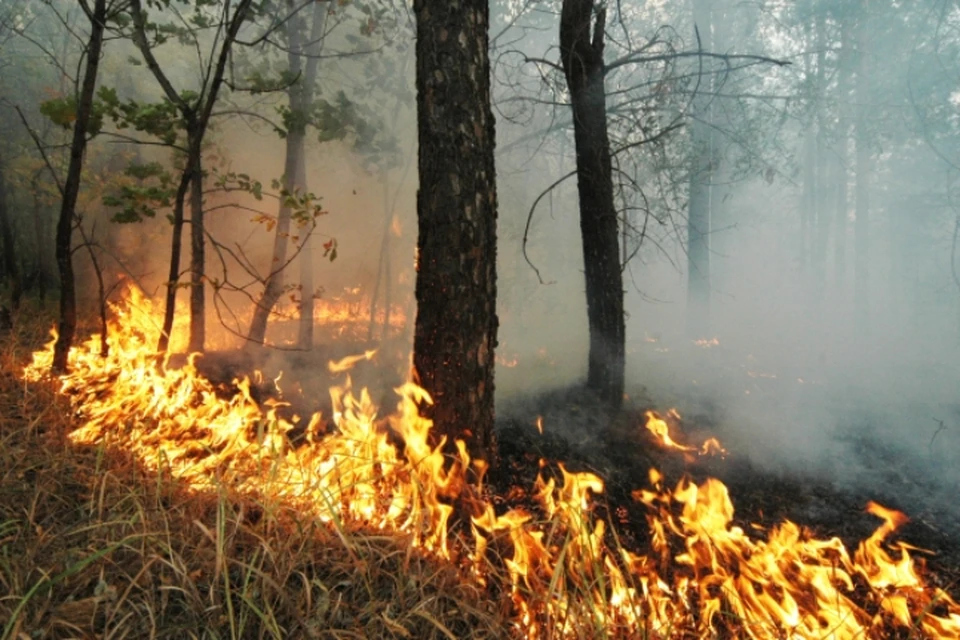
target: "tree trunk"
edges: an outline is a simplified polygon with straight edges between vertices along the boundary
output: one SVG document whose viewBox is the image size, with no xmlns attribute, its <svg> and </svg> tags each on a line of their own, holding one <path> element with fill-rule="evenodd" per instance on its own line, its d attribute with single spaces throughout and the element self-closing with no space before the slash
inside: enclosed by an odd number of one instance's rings
<svg viewBox="0 0 960 640">
<path fill-rule="evenodd" d="M 76 306 L 74 274 L 72 260 L 72 235 L 76 203 L 79 192 L 87 132 L 90 120 L 104 34 L 106 15 L 106 0 L 95 0 L 90 21 L 91 31 L 85 53 L 86 61 L 74 126 L 68 169 L 63 189 L 63 196 L 57 225 L 55 245 L 57 262 L 60 279 L 60 314 L 52 367 L 53 373 L 62 373 L 67 370 L 69 350 L 72 344 L 76 328 Z"/>
<path fill-rule="evenodd" d="M 831 216 L 828 211 L 827 200 L 829 192 L 827 188 L 827 143 L 825 110 L 826 106 L 823 98 L 826 91 L 826 28 L 824 10 L 819 10 L 815 21 L 817 53 L 816 64 L 816 127 L 815 180 L 816 225 L 813 273 L 813 299 L 818 308 L 822 308 L 826 289 L 827 257 L 831 223 Z"/>
<path fill-rule="evenodd" d="M 385 288 L 384 319 L 380 339 L 384 340 L 388 337 L 389 327 L 391 289 L 390 248 L 391 223 L 393 215 L 390 195 L 389 172 L 386 168 L 380 167 L 380 181 L 383 191 L 383 214 L 384 218 L 382 230 L 383 234 L 380 247 L 377 274 L 371 296 L 367 340 L 373 340 L 376 323 L 376 311 L 381 285 Z"/>
<path fill-rule="evenodd" d="M 190 198 L 191 220 L 190 228 L 191 250 L 190 275 L 190 329 L 187 353 L 203 352 L 205 340 L 205 229 L 203 203 L 202 134 L 195 128 L 197 124 L 188 123 L 189 152 L 186 171 L 190 176 Z"/>
<path fill-rule="evenodd" d="M 292 194 L 296 192 L 295 175 L 298 166 L 305 164 L 306 112 L 313 100 L 320 53 L 329 9 L 327 0 L 315 3 L 308 43 L 303 42 L 303 22 L 297 13 L 287 23 L 288 51 L 288 64 L 291 75 L 300 79 L 288 88 L 288 98 L 292 119 L 287 134 L 283 186 L 286 192 Z M 276 228 L 270 270 L 266 280 L 264 291 L 256 306 L 248 335 L 248 341 L 255 344 L 263 344 L 270 312 L 283 293 L 285 282 L 284 271 L 288 263 L 287 250 L 293 210 L 285 199 L 281 199 Z M 303 61 L 304 53 L 308 56 L 305 66 Z"/>
<path fill-rule="evenodd" d="M 0 157 L 0 240 L 2 240 L 3 264 L 5 274 L 10 283 L 10 297 L 11 307 L 15 310 L 19 308 L 22 292 L 22 285 L 17 257 L 12 225 L 10 220 L 6 197 L 6 175 L 2 157 Z"/>
<path fill-rule="evenodd" d="M 487 0 L 462 0 L 455 2 L 415 0 L 416 28 L 416 72 L 419 154 L 418 229 L 417 314 L 415 324 L 413 365 L 419 382 L 435 402 L 420 409 L 434 424 L 432 436 L 436 441 L 444 437 L 446 450 L 453 453 L 455 440 L 464 440 L 471 456 L 495 464 L 494 409 L 494 353 L 497 342 L 496 289 L 496 241 L 497 203 L 494 158 L 495 134 L 490 95 L 490 65 L 488 55 L 489 8 Z"/>
<path fill-rule="evenodd" d="M 850 63 L 849 21 L 845 19 L 841 26 L 841 46 L 838 65 L 839 118 L 837 140 L 837 168 L 836 175 L 837 185 L 835 209 L 834 271 L 837 294 L 840 299 L 845 298 L 847 264 L 846 251 L 846 239 L 848 228 L 848 177 L 850 118 L 850 92 L 852 71 Z"/>
<path fill-rule="evenodd" d="M 299 256 L 300 262 L 300 277 L 301 295 L 300 312 L 297 343 L 299 348 L 305 350 L 312 350 L 314 343 L 314 322 L 315 294 L 313 248 L 313 234 L 315 230 L 315 221 L 311 220 L 300 223 L 302 244 Z M 298 193 L 306 193 L 305 156 L 302 139 L 301 147 L 298 153 L 300 160 L 296 167 L 294 185 Z"/>
<path fill-rule="evenodd" d="M 691 132 L 692 160 L 690 178 L 687 229 L 688 282 L 687 301 L 687 333 L 692 338 L 705 338 L 710 331 L 711 259 L 710 235 L 711 229 L 711 207 L 710 188 L 714 163 L 711 132 L 708 123 L 712 89 L 712 75 L 708 73 L 699 76 L 697 92 L 691 106 L 692 113 Z M 709 7 L 706 0 L 694 0 L 694 20 L 699 38 L 699 46 L 706 50 L 711 48 L 711 24 Z"/>
<path fill-rule="evenodd" d="M 619 245 L 618 217 L 613 197 L 612 170 L 606 116 L 603 52 L 604 44 L 605 8 L 599 7 L 594 24 L 594 0 L 563 0 L 560 25 L 560 43 L 561 59 L 571 97 L 575 138 L 580 214 L 589 333 L 588 386 L 613 410 L 619 410 L 623 399 L 625 355 L 625 323 L 623 309 L 623 289 Z"/>
<path fill-rule="evenodd" d="M 856 162 L 856 181 L 855 194 L 856 200 L 854 232 L 855 253 L 854 268 L 854 321 L 858 331 L 867 331 L 869 322 L 869 255 L 870 251 L 869 224 L 870 206 L 869 195 L 871 172 L 871 156 L 868 125 L 869 103 L 869 67 L 867 57 L 867 28 L 864 23 L 867 0 L 862 0 L 861 23 L 859 27 L 856 91 L 857 115 L 855 127 Z"/>
<path fill-rule="evenodd" d="M 160 354 L 167 351 L 175 317 L 176 297 L 179 286 L 180 267 L 182 247 L 182 234 L 185 216 L 185 202 L 188 189 L 190 185 L 190 173 L 183 173 L 175 197 L 173 212 L 172 228 L 171 251 L 165 300 L 164 318 L 157 349 Z"/>
</svg>

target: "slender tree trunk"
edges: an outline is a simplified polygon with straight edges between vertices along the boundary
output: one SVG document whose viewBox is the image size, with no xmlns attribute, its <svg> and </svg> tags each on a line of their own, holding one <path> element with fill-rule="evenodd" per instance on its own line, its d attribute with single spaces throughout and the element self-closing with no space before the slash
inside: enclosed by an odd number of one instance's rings
<svg viewBox="0 0 960 640">
<path fill-rule="evenodd" d="M 288 98 L 292 119 L 287 134 L 283 186 L 286 192 L 292 194 L 296 192 L 295 175 L 298 166 L 305 164 L 306 111 L 312 102 L 326 22 L 329 11 L 328 1 L 315 2 L 308 42 L 303 42 L 304 25 L 298 14 L 290 19 L 287 26 L 288 48 L 288 64 L 291 75 L 301 79 L 288 88 Z M 283 198 L 279 208 L 270 268 L 262 295 L 256 306 L 248 335 L 249 343 L 263 344 L 270 312 L 283 293 L 285 286 L 285 270 L 288 261 L 287 252 L 293 210 Z M 307 56 L 306 65 L 303 59 L 306 52 Z"/>
<path fill-rule="evenodd" d="M 62 202 L 57 225 L 55 246 L 60 282 L 60 315 L 58 325 L 58 337 L 55 344 L 52 369 L 55 374 L 67 371 L 69 350 L 72 344 L 76 328 L 76 308 L 75 285 L 72 258 L 72 234 L 86 142 L 98 72 L 106 18 L 106 0 L 95 0 L 90 23 L 91 31 L 85 52 L 86 61 L 74 125 L 67 176 L 64 182 Z"/>
<path fill-rule="evenodd" d="M 625 322 L 623 310 L 623 288 L 619 244 L 618 216 L 613 197 L 612 170 L 607 124 L 603 53 L 606 9 L 601 5 L 594 13 L 594 0 L 564 0 L 561 13 L 560 30 L 561 59 L 571 97 L 573 116 L 587 308 L 589 332 L 588 385 L 612 410 L 619 410 L 623 399 L 625 356 Z"/>
<path fill-rule="evenodd" d="M 36 268 L 39 300 L 42 306 L 46 300 L 47 287 L 50 276 L 47 260 L 48 253 L 47 236 L 47 213 L 41 203 L 39 192 L 39 174 L 35 174 L 31 182 L 31 188 L 33 203 L 33 223 L 34 239 L 36 246 Z"/>
<path fill-rule="evenodd" d="M 380 169 L 380 181 L 383 191 L 383 214 L 384 218 L 377 274 L 371 296 L 367 340 L 373 340 L 376 323 L 376 309 L 381 286 L 385 286 L 385 319 L 382 327 L 381 340 L 386 338 L 388 334 L 389 319 L 390 257 L 390 229 L 393 213 L 391 205 L 389 178 L 389 171 L 385 168 Z"/>
<path fill-rule="evenodd" d="M 867 54 L 867 45 L 868 35 L 865 23 L 867 0 L 862 0 L 861 22 L 859 29 L 856 86 L 857 117 L 855 127 L 856 161 L 856 217 L 854 225 L 855 258 L 854 263 L 854 321 L 858 331 L 866 331 L 869 327 L 869 278 L 870 244 L 869 226 L 870 206 L 871 155 L 868 124 L 869 104 L 869 68 Z"/>
<path fill-rule="evenodd" d="M 2 240 L 3 264 L 5 274 L 10 283 L 10 295 L 11 307 L 15 310 L 19 308 L 22 292 L 22 284 L 16 252 L 13 230 L 7 206 L 6 177 L 5 167 L 1 156 L 0 158 L 0 240 Z"/>
<path fill-rule="evenodd" d="M 297 345 L 300 349 L 309 350 L 313 348 L 314 342 L 314 316 L 316 287 L 314 281 L 313 234 L 315 230 L 315 221 L 311 220 L 301 223 L 302 248 L 299 255 L 300 263 L 300 276 L 301 298 Z M 299 193 L 306 193 L 305 154 L 301 141 L 301 148 L 299 152 L 300 161 L 297 166 L 295 176 L 295 187 Z"/>
<path fill-rule="evenodd" d="M 712 74 L 706 73 L 699 78 L 697 92 L 691 107 L 692 112 L 691 133 L 692 158 L 690 178 L 687 228 L 688 283 L 687 300 L 687 333 L 692 338 L 705 338 L 710 331 L 711 261 L 710 235 L 711 231 L 711 186 L 714 161 L 711 132 L 708 123 L 712 89 Z M 705 50 L 710 50 L 712 42 L 710 12 L 707 0 L 693 0 L 694 19 L 700 46 Z"/>
<path fill-rule="evenodd" d="M 191 256 L 190 267 L 190 329 L 187 352 L 204 352 L 205 334 L 205 227 L 203 203 L 202 133 L 188 123 L 188 135 L 190 139 L 186 171 L 190 174 L 190 200 L 191 218 L 190 223 Z"/>
<path fill-rule="evenodd" d="M 193 187 L 190 194 L 191 208 L 191 319 L 188 349 L 192 351 L 202 351 L 205 337 L 205 292 L 203 282 L 205 239 L 202 199 L 202 145 L 224 77 L 232 48 L 242 25 L 249 17 L 248 12 L 254 0 L 239 0 L 234 6 L 229 3 L 223 6 L 223 20 L 227 23 L 221 34 L 218 29 L 219 51 L 215 63 L 205 71 L 209 72 L 202 94 L 192 103 L 177 91 L 155 57 L 146 34 L 147 20 L 142 7 L 142 0 L 129 0 L 134 32 L 133 40 L 168 100 L 178 108 L 187 132 L 187 161 L 175 198 L 171 258 L 163 324 L 158 346 L 160 352 L 167 351 L 175 314 L 176 295 L 179 279 L 179 268 L 185 203 L 188 188 Z"/>
<path fill-rule="evenodd" d="M 850 94 L 852 71 L 850 61 L 849 24 L 847 19 L 841 25 L 841 48 L 839 56 L 838 88 L 839 98 L 839 117 L 836 150 L 836 159 L 837 169 L 835 173 L 837 182 L 835 213 L 834 267 L 836 291 L 840 299 L 845 298 L 847 264 L 846 251 L 846 243 L 848 227 L 848 177 L 850 122 Z"/>
<path fill-rule="evenodd" d="M 815 183 L 816 223 L 814 265 L 813 298 L 818 307 L 822 307 L 826 290 L 827 256 L 832 217 L 828 209 L 827 169 L 828 165 L 824 94 L 826 90 L 826 28 L 824 11 L 818 11 L 815 24 L 817 49 L 816 92 L 816 126 Z"/>
<path fill-rule="evenodd" d="M 494 377 L 498 322 L 496 312 L 496 239 L 497 203 L 494 159 L 495 135 L 490 92 L 490 65 L 488 55 L 489 4 L 487 0 L 463 0 L 456 2 L 413 0 L 416 17 L 416 73 L 419 153 L 418 232 L 417 308 L 413 362 L 419 382 L 435 402 L 420 409 L 434 423 L 432 438 L 445 439 L 447 452 L 454 452 L 454 440 L 464 440 L 471 456 L 496 463 L 496 446 L 494 434 Z"/>
<path fill-rule="evenodd" d="M 183 173 L 175 197 L 173 209 L 171 251 L 166 291 L 163 323 L 157 349 L 161 353 L 165 353 L 168 348 L 175 317 L 176 299 L 179 286 L 180 269 L 182 246 L 182 235 L 185 217 L 185 202 L 190 183 L 190 173 Z"/>
</svg>

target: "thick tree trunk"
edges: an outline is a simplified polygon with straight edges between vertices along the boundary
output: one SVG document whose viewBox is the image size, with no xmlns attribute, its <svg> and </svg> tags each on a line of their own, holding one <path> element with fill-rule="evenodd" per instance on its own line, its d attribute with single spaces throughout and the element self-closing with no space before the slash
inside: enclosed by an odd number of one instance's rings
<svg viewBox="0 0 960 640">
<path fill-rule="evenodd" d="M 618 410 L 623 402 L 625 351 L 625 329 L 622 275 L 619 248 L 618 216 L 613 197 L 612 170 L 607 125 L 603 54 L 604 43 L 605 9 L 599 7 L 594 23 L 594 0 L 564 0 L 560 24 L 560 41 L 561 59 L 571 97 L 575 138 L 581 227 L 589 334 L 588 385 L 611 409 Z"/>
<path fill-rule="evenodd" d="M 414 1 L 417 26 L 416 65 L 419 155 L 417 303 L 413 364 L 420 383 L 435 403 L 421 408 L 425 416 L 434 422 L 433 438 L 446 438 L 446 451 L 454 452 L 454 440 L 465 440 L 470 455 L 494 463 L 496 458 L 494 431 L 494 353 L 497 342 L 496 289 L 496 239 L 497 205 L 494 159 L 495 134 L 490 95 L 490 65 L 488 55 L 489 8 L 487 0 L 461 0 L 456 2 Z"/>
<path fill-rule="evenodd" d="M 854 321 L 858 331 L 867 331 L 869 322 L 869 268 L 870 238 L 869 234 L 871 159 L 868 122 L 869 106 L 869 67 L 867 57 L 867 28 L 862 22 L 859 28 L 856 86 L 857 115 L 855 127 L 856 162 L 856 182 L 855 193 L 856 201 L 854 231 L 855 257 L 854 262 Z M 865 10 L 866 0 L 861 0 Z"/>
<path fill-rule="evenodd" d="M 711 185 L 714 166 L 714 154 L 711 131 L 708 123 L 713 81 L 713 74 L 705 73 L 698 80 L 697 94 L 692 101 L 691 144 L 692 159 L 690 177 L 687 228 L 688 283 L 687 298 L 687 333 L 692 338 L 705 338 L 710 331 L 711 273 Z M 710 50 L 712 43 L 712 32 L 709 7 L 705 0 L 694 0 L 693 9 L 699 44 L 705 50 Z"/>
<path fill-rule="evenodd" d="M 57 225 L 55 245 L 57 262 L 60 279 L 60 315 L 58 323 L 58 337 L 54 347 L 52 369 L 54 373 L 62 373 L 67 370 L 69 350 L 72 344 L 76 328 L 76 308 L 75 285 L 72 258 L 72 234 L 75 215 L 75 209 L 81 181 L 81 173 L 102 47 L 106 16 L 106 0 L 95 0 L 90 23 L 91 31 L 85 53 L 86 61 L 74 125 L 67 176 L 64 182 L 62 201 Z"/>
<path fill-rule="evenodd" d="M 327 1 L 315 2 L 309 38 L 307 42 L 303 42 L 304 25 L 298 14 L 290 19 L 287 26 L 288 49 L 288 65 L 291 76 L 301 79 L 288 88 L 289 107 L 293 116 L 286 140 L 286 150 L 283 183 L 284 190 L 292 194 L 297 190 L 295 182 L 297 167 L 305 165 L 306 111 L 312 103 L 320 54 L 329 10 Z M 263 344 L 269 315 L 283 293 L 285 286 L 284 271 L 288 263 L 287 252 L 293 210 L 285 199 L 281 199 L 275 233 L 273 253 L 264 291 L 256 306 L 248 335 L 248 341 L 255 344 Z M 308 56 L 305 65 L 303 60 L 305 52 Z"/>
<path fill-rule="evenodd" d="M 10 297 L 11 307 L 15 310 L 19 308 L 22 292 L 22 285 L 17 257 L 12 225 L 7 207 L 6 192 L 6 175 L 2 157 L 0 157 L 0 241 L 2 241 L 3 259 L 3 267 L 10 284 Z"/>
</svg>

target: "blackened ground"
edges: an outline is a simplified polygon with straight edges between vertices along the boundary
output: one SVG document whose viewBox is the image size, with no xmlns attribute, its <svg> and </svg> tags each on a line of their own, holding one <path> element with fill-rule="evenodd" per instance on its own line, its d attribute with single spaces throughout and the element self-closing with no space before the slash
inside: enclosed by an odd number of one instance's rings
<svg viewBox="0 0 960 640">
<path fill-rule="evenodd" d="M 533 501 L 530 492 L 538 473 L 559 476 L 557 462 L 570 471 L 591 471 L 605 480 L 606 494 L 599 501 L 600 514 L 617 522 L 624 545 L 642 552 L 648 546 L 647 508 L 630 497 L 633 490 L 650 487 L 649 470 L 656 467 L 664 476 L 664 486 L 672 488 L 685 475 L 699 483 L 712 476 L 726 484 L 735 510 L 734 523 L 751 532 L 751 523 L 768 528 L 788 519 L 811 530 L 819 538 L 839 537 L 851 552 L 880 525 L 880 520 L 864 511 L 869 500 L 906 513 L 911 520 L 891 537 L 931 552 L 912 552 L 929 570 L 926 577 L 931 584 L 942 587 L 955 597 L 960 596 L 960 500 L 954 501 L 955 489 L 934 481 L 925 481 L 916 468 L 920 461 L 863 434 L 846 436 L 857 444 L 843 449 L 859 456 L 849 464 L 861 470 L 858 480 L 838 482 L 821 474 L 770 470 L 731 450 L 726 456 L 688 456 L 659 448 L 644 427 L 644 407 L 633 407 L 614 419 L 606 415 L 586 391 L 575 387 L 554 391 L 500 408 L 499 434 L 500 467 L 488 476 L 496 494 Z M 711 422 L 710 416 L 684 418 L 682 440 L 694 444 L 714 435 L 723 442 L 723 435 Z M 536 428 L 538 417 L 542 419 L 543 435 Z"/>
</svg>

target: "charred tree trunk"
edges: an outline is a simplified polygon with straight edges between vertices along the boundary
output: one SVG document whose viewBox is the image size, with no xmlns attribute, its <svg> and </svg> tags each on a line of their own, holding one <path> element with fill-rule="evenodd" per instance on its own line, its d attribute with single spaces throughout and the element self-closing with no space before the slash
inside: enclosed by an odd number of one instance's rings
<svg viewBox="0 0 960 640">
<path fill-rule="evenodd" d="M 19 308 L 22 292 L 22 284 L 16 252 L 13 230 L 7 206 L 6 193 L 5 169 L 2 158 L 0 158 L 0 240 L 2 240 L 3 260 L 3 267 L 10 284 L 10 297 L 11 307 L 15 310 Z"/>
<path fill-rule="evenodd" d="M 603 61 L 605 8 L 599 7 L 594 15 L 594 0 L 564 0 L 560 24 L 561 59 L 571 97 L 575 139 L 579 202 L 590 344 L 589 348 L 587 385 L 612 409 L 619 410 L 623 399 L 625 356 L 625 329 L 622 275 L 619 249 L 618 214 L 614 203 L 610 149 L 608 136 Z"/>
<path fill-rule="evenodd" d="M 58 325 L 58 336 L 55 344 L 52 369 L 55 374 L 67 371 L 69 349 L 72 345 L 76 327 L 76 300 L 72 253 L 72 237 L 76 203 L 79 192 L 82 168 L 102 47 L 106 16 L 106 0 L 95 0 L 90 18 L 91 31 L 85 52 L 86 60 L 83 79 L 77 105 L 77 110 L 70 150 L 70 157 L 57 226 L 55 243 L 56 257 L 60 279 L 60 311 Z"/>
<path fill-rule="evenodd" d="M 711 187 L 714 159 L 711 130 L 708 124 L 712 90 L 712 74 L 706 73 L 700 75 L 691 107 L 692 112 L 691 133 L 692 159 L 690 175 L 687 230 L 688 281 L 687 300 L 687 333 L 692 338 L 705 338 L 710 330 L 711 262 L 710 234 L 711 228 Z M 694 0 L 694 19 L 699 48 L 709 50 L 711 46 L 711 24 L 709 8 L 705 0 Z"/>
<path fill-rule="evenodd" d="M 462 0 L 455 2 L 415 0 L 416 28 L 416 73 L 419 153 L 418 230 L 417 313 L 415 325 L 413 364 L 420 383 L 435 403 L 421 408 L 425 416 L 433 421 L 433 438 L 446 440 L 446 451 L 453 452 L 456 439 L 465 440 L 470 456 L 494 463 L 496 456 L 494 429 L 494 353 L 497 342 L 496 289 L 496 241 L 497 203 L 494 159 L 495 133 L 491 107 L 488 47 L 489 9 L 487 0 Z"/>
<path fill-rule="evenodd" d="M 296 177 L 297 167 L 305 164 L 306 112 L 313 100 L 320 52 L 329 8 L 327 1 L 315 2 L 309 40 L 304 44 L 304 25 L 298 14 L 293 16 L 287 24 L 288 52 L 288 64 L 291 75 L 300 79 L 288 88 L 290 118 L 286 139 L 286 149 L 283 182 L 283 189 L 290 194 L 297 193 Z M 293 210 L 288 200 L 282 197 L 278 213 L 270 271 L 266 280 L 264 291 L 256 306 L 248 335 L 248 341 L 255 344 L 263 344 L 270 312 L 279 300 L 285 288 L 285 269 L 288 262 L 287 253 Z M 308 57 L 305 65 L 303 59 L 305 53 Z M 298 187 L 304 189 L 305 183 Z"/>
</svg>

